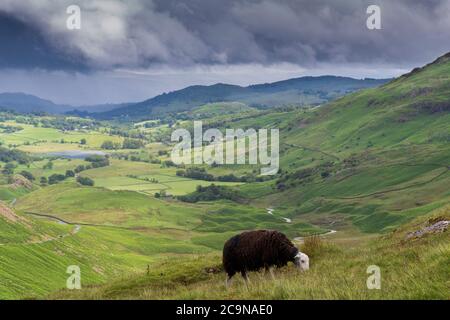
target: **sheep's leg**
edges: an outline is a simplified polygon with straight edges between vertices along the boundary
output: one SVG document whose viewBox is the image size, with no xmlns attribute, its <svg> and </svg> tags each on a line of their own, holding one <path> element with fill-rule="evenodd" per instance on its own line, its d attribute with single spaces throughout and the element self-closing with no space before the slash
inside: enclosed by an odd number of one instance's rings
<svg viewBox="0 0 450 320">
<path fill-rule="evenodd" d="M 273 267 L 266 266 L 264 269 L 264 275 L 266 278 L 267 273 L 270 273 L 272 280 L 275 280 L 276 279 L 274 274 Z"/>
<path fill-rule="evenodd" d="M 269 270 L 270 274 L 272 278 L 272 280 L 275 280 L 276 279 L 274 274 L 273 267 L 270 267 Z"/>
<path fill-rule="evenodd" d="M 242 271 L 241 274 L 245 281 L 247 288 L 249 288 L 250 281 L 248 275 L 245 271 Z"/>
<path fill-rule="evenodd" d="M 227 289 L 230 287 L 232 280 L 233 275 L 229 276 L 231 275 L 227 275 L 227 277 L 225 283 Z"/>
</svg>

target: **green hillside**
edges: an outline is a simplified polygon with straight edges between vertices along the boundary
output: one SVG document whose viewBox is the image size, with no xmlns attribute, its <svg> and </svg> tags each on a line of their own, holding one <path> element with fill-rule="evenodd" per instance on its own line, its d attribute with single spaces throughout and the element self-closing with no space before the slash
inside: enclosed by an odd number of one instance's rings
<svg viewBox="0 0 450 320">
<path fill-rule="evenodd" d="M 292 224 L 307 223 L 321 228 L 338 230 L 324 240 L 306 240 L 301 249 L 310 255 L 312 266 L 310 271 L 300 275 L 291 266 L 279 271 L 275 281 L 268 280 L 263 274 L 253 273 L 249 290 L 239 279 L 232 289 L 224 291 L 219 252 L 201 255 L 181 261 L 171 260 L 154 266 L 149 273 L 125 278 L 103 286 L 96 286 L 80 292 L 62 291 L 49 298 L 156 299 L 226 299 L 239 298 L 262 299 L 399 299 L 449 299 L 449 232 L 428 235 L 417 239 L 409 238 L 409 234 L 436 222 L 450 220 L 450 161 L 450 109 L 447 101 L 450 94 L 450 61 L 447 55 L 428 65 L 378 88 L 361 91 L 342 98 L 322 107 L 309 110 L 281 110 L 233 121 L 230 125 L 237 128 L 279 127 L 281 131 L 281 174 L 272 180 L 248 183 L 235 188 L 253 207 L 273 207 L 278 215 L 290 219 Z M 382 268 L 383 286 L 381 290 L 366 290 L 367 267 L 374 264 Z M 235 209 L 227 209 L 231 213 L 222 220 L 221 228 L 234 219 L 242 221 L 244 215 Z M 211 173 L 233 171 L 233 165 L 209 169 Z M 198 231 L 211 230 L 208 216 Z M 217 235 L 213 235 L 208 241 L 218 240 Z M 219 238 L 218 249 L 225 239 Z M 257 226 L 245 225 L 250 230 Z"/>
<path fill-rule="evenodd" d="M 237 102 L 196 103 L 191 110 L 172 114 L 170 119 L 163 118 L 136 124 L 109 122 L 60 117 L 1 114 L 0 155 L 0 199 L 5 201 L 0 208 L 0 298 L 188 298 L 253 298 L 257 299 L 322 298 L 376 299 L 381 298 L 448 298 L 449 232 L 432 233 L 417 239 L 408 238 L 409 233 L 432 226 L 437 221 L 449 221 L 450 149 L 450 56 L 446 55 L 431 64 L 376 88 L 356 92 L 319 107 L 306 108 L 293 106 L 260 110 Z M 259 177 L 260 165 L 176 165 L 170 161 L 170 133 L 178 127 L 190 128 L 192 119 L 202 119 L 208 128 L 280 128 L 280 173 L 271 177 Z M 251 274 L 255 284 L 248 291 L 239 279 L 233 289 L 225 292 L 220 255 L 224 242 L 236 233 L 255 229 L 274 229 L 282 231 L 311 256 L 311 271 L 300 275 L 291 266 L 277 271 L 277 281 L 267 281 L 262 274 Z M 385 274 L 382 291 L 365 291 L 366 267 L 379 264 Z M 89 159 L 66 158 L 47 153 L 54 151 L 100 151 L 105 153 L 100 167 Z M 67 277 L 66 268 L 71 265 L 81 266 L 83 291 L 75 292 L 63 291 Z M 250 89 L 277 92 L 278 88 L 267 85 Z M 90 178 L 93 185 L 81 185 L 79 178 Z M 289 89 L 293 83 L 281 83 L 282 88 Z"/>
<path fill-rule="evenodd" d="M 351 245 L 315 239 L 302 245 L 300 249 L 311 257 L 311 269 L 303 273 L 298 272 L 292 264 L 285 268 L 275 271 L 275 280 L 263 272 L 250 274 L 250 284 L 248 288 L 242 279 L 237 278 L 229 289 L 225 291 L 224 282 L 225 277 L 220 264 L 220 256 L 212 254 L 193 257 L 181 260 L 173 259 L 157 265 L 147 273 L 119 279 L 105 285 L 95 286 L 79 291 L 61 291 L 48 296 L 49 299 L 283 299 L 445 299 L 449 299 L 450 280 L 448 275 L 450 271 L 450 237 L 448 232 L 433 234 L 417 239 L 406 240 L 409 233 L 440 219 L 450 220 L 450 207 L 448 206 L 417 219 L 386 236 L 375 240 L 359 241 L 358 245 Z M 376 265 L 380 268 L 381 286 L 380 290 L 368 290 L 366 284 L 368 276 L 367 268 L 372 265 Z"/>
<path fill-rule="evenodd" d="M 444 56 L 426 67 L 399 78 L 379 88 L 366 90 L 349 95 L 325 106 L 309 111 L 291 112 L 291 120 L 281 118 L 277 124 L 281 129 L 282 156 L 281 167 L 283 172 L 265 198 L 254 200 L 258 202 L 295 207 L 296 215 L 300 218 L 319 213 L 341 215 L 364 231 L 377 232 L 388 230 L 449 201 L 450 166 L 450 108 L 447 100 L 450 95 L 450 62 L 448 56 Z M 257 120 L 259 125 L 273 124 L 274 120 L 267 116 Z M 251 197 L 252 185 L 246 185 L 241 188 Z M 233 124 L 238 127 L 249 125 L 248 120 Z"/>
<path fill-rule="evenodd" d="M 255 108 L 250 107 L 243 103 L 237 102 L 219 102 L 217 103 L 212 103 L 201 106 L 193 109 L 191 112 L 192 115 L 197 116 L 201 118 L 209 118 L 226 114 L 234 114 L 239 113 L 239 114 L 251 112 L 256 111 Z"/>
</svg>

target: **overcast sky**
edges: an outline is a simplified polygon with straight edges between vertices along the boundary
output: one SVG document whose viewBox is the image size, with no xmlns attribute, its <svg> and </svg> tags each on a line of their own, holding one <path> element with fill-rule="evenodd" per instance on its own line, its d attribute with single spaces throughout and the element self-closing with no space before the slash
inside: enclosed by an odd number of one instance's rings
<svg viewBox="0 0 450 320">
<path fill-rule="evenodd" d="M 28 92 L 60 103 L 87 104 L 140 101 L 160 93 L 182 88 L 189 85 L 223 82 L 243 85 L 273 81 L 307 75 L 331 74 L 358 77 L 387 77 L 396 76 L 431 61 L 450 50 L 450 1 L 445 0 L 246 0 L 101 0 L 0 0 L 0 92 Z M 369 30 L 366 26 L 367 8 L 371 3 L 381 7 L 381 30 Z M 81 8 L 81 30 L 70 30 L 66 27 L 67 7 L 74 4 Z"/>
</svg>

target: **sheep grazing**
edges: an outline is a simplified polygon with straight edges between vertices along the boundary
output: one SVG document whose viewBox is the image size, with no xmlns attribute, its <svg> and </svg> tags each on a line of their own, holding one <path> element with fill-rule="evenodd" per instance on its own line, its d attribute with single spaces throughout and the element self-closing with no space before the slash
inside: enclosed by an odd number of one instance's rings
<svg viewBox="0 0 450 320">
<path fill-rule="evenodd" d="M 309 259 L 307 255 L 300 252 L 286 236 L 278 231 L 267 230 L 252 231 L 244 232 L 231 238 L 225 243 L 223 251 L 223 262 L 224 268 L 228 276 L 225 284 L 229 285 L 232 277 L 237 273 L 240 273 L 247 283 L 248 281 L 247 271 L 256 271 L 262 268 L 269 270 L 273 278 L 272 266 L 283 267 L 290 261 L 294 263 L 301 271 L 309 269 Z"/>
</svg>

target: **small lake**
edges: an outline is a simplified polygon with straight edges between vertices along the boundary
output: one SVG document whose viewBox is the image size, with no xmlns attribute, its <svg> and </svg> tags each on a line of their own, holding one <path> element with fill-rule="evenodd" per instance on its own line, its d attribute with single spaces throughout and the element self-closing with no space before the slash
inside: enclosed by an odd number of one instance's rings
<svg viewBox="0 0 450 320">
<path fill-rule="evenodd" d="M 50 152 L 46 153 L 46 155 L 51 156 L 64 158 L 71 159 L 83 159 L 89 156 L 94 155 L 105 155 L 105 153 L 101 151 L 89 150 L 66 150 L 68 151 Z"/>
</svg>

